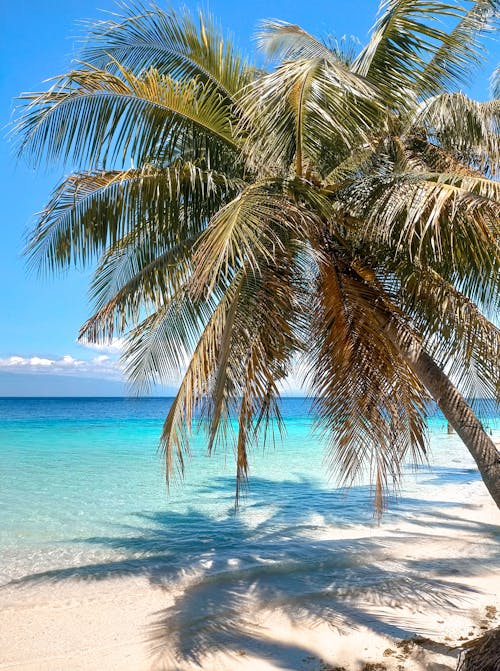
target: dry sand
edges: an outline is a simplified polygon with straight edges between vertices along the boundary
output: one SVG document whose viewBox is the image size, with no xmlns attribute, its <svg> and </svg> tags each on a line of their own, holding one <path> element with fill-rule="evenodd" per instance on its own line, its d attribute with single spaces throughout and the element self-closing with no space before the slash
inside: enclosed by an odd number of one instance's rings
<svg viewBox="0 0 500 671">
<path fill-rule="evenodd" d="M 199 576 L 186 575 L 182 584 L 168 585 L 146 574 L 125 577 L 49 579 L 9 585 L 0 590 L 0 669 L 22 671 L 154 671 L 201 669 L 212 671 L 340 670 L 443 671 L 456 668 L 460 646 L 499 623 L 497 595 L 500 585 L 500 514 L 479 481 L 458 488 L 443 488 L 443 500 L 457 501 L 444 512 L 436 507 L 420 508 L 376 527 L 357 527 L 331 531 L 331 540 L 343 539 L 357 549 L 356 562 L 339 571 L 335 585 L 325 586 L 324 604 L 314 595 L 315 604 L 307 604 L 307 595 L 286 598 L 286 587 L 279 593 L 257 594 L 250 580 L 245 601 L 240 603 L 237 621 L 218 616 L 231 598 L 231 588 L 221 588 L 216 579 L 200 588 Z M 353 589 L 359 567 L 369 567 L 378 578 L 366 589 Z"/>
</svg>

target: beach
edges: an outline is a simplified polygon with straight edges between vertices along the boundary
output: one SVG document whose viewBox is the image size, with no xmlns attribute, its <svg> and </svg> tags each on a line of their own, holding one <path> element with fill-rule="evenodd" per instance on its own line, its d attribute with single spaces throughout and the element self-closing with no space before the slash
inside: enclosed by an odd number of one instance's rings
<svg viewBox="0 0 500 671">
<path fill-rule="evenodd" d="M 69 403 L 31 407 L 28 422 L 25 408 L 4 406 L 0 430 L 3 472 L 8 476 L 2 496 L 2 585 L 0 592 L 0 669 L 49 671 L 114 669 L 122 671 L 205 669 L 209 671 L 345 670 L 438 671 L 456 668 L 459 651 L 465 643 L 500 623 L 498 593 L 500 582 L 500 513 L 490 499 L 470 457 L 455 435 L 448 435 L 439 421 L 431 429 L 431 467 L 408 468 L 398 498 L 392 498 L 380 523 L 372 514 L 368 486 L 359 482 L 349 494 L 334 487 L 324 472 L 322 451 L 309 440 L 310 422 L 301 406 L 290 403 L 286 415 L 288 434 L 283 448 L 256 456 L 249 491 L 236 515 L 233 509 L 234 479 L 222 456 L 209 462 L 194 449 L 191 479 L 166 497 L 154 441 L 164 404 L 82 404 L 77 408 Z M 491 420 L 493 435 L 498 438 L 496 419 Z"/>
</svg>

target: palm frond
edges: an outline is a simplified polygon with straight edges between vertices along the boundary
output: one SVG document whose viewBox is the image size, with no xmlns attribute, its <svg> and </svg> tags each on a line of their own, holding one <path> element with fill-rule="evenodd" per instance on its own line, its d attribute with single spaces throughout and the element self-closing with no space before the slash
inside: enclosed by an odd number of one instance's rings
<svg viewBox="0 0 500 671">
<path fill-rule="evenodd" d="M 412 102 L 412 96 L 418 92 L 432 90 L 441 85 L 438 75 L 446 77 L 446 67 L 451 67 L 443 62 L 443 54 L 439 50 L 445 48 L 450 60 L 456 49 L 456 37 L 437 24 L 441 21 L 462 21 L 466 13 L 465 9 L 455 3 L 423 0 L 383 0 L 380 5 L 378 18 L 372 30 L 371 39 L 353 63 L 353 71 L 367 78 L 384 91 L 385 99 L 390 106 L 403 107 Z M 427 70 L 428 63 L 435 55 L 441 53 L 441 63 L 438 55 L 433 67 Z"/>
<path fill-rule="evenodd" d="M 167 75 L 176 80 L 196 79 L 211 86 L 230 101 L 235 102 L 237 93 L 253 79 L 254 71 L 234 48 L 230 37 L 223 34 L 211 15 L 199 12 L 197 22 L 188 10 L 176 11 L 172 9 L 165 11 L 155 4 L 136 3 L 124 8 L 123 14 L 115 14 L 109 19 L 90 24 L 86 47 L 83 52 L 83 59 L 99 68 L 105 68 L 111 59 L 138 74 L 153 68 L 163 75 Z"/>
<path fill-rule="evenodd" d="M 207 356 L 215 346 L 224 322 L 226 305 L 229 299 L 224 299 L 221 290 L 206 298 L 196 301 L 191 298 L 185 288 L 181 287 L 177 294 L 170 296 L 169 301 L 136 325 L 127 337 L 125 349 L 122 357 L 125 371 L 132 387 L 139 392 L 147 392 L 156 384 L 170 384 L 180 373 L 184 373 L 189 362 L 188 372 L 196 370 L 195 376 L 199 376 L 199 383 L 204 385 L 203 370 L 208 376 L 208 359 L 197 367 L 195 354 Z M 205 349 L 203 344 L 198 347 L 202 334 L 211 334 L 211 344 L 209 350 Z M 229 288 L 225 295 L 232 296 Z"/>
<path fill-rule="evenodd" d="M 493 32 L 498 25 L 500 3 L 496 0 L 476 0 L 463 17 L 449 33 L 445 41 L 441 44 L 423 70 L 422 83 L 417 90 L 419 95 L 435 95 L 452 86 L 458 86 L 470 83 L 470 78 L 473 70 L 479 66 L 486 51 L 484 44 L 481 40 L 487 32 Z"/>
<path fill-rule="evenodd" d="M 295 341 L 287 342 L 290 332 L 289 313 L 284 313 L 275 307 L 275 296 L 268 289 L 268 298 L 264 304 L 262 292 L 254 292 L 256 279 L 242 271 L 234 279 L 216 305 L 200 337 L 164 426 L 161 441 L 166 454 L 167 480 L 171 477 L 173 470 L 173 454 L 177 454 L 177 461 L 182 473 L 185 454 L 189 454 L 189 440 L 192 423 L 196 416 L 206 416 L 209 433 L 208 450 L 212 451 L 221 442 L 226 449 L 233 445 L 236 452 L 238 496 L 248 468 L 247 448 L 257 429 L 255 420 L 266 414 L 279 422 L 277 381 L 287 373 L 283 364 L 291 355 Z M 278 315 L 288 327 L 274 335 L 269 333 L 270 320 Z M 281 339 L 289 348 L 269 349 L 271 343 Z M 232 425 L 232 417 L 240 415 L 236 432 Z M 142 352 L 136 360 L 142 362 L 145 356 Z M 290 291 L 283 295 L 289 300 Z"/>
<path fill-rule="evenodd" d="M 317 169 L 324 163 L 336 163 L 355 147 L 368 142 L 370 133 L 378 126 L 383 115 L 377 92 L 364 79 L 353 74 L 341 63 L 325 62 L 319 59 L 303 59 L 282 64 L 272 73 L 262 77 L 246 90 L 244 97 L 245 116 L 242 126 L 246 132 L 245 153 L 260 171 L 269 174 L 273 169 L 287 173 L 291 162 L 299 153 L 304 168 L 313 167 Z"/>
<path fill-rule="evenodd" d="M 445 369 L 462 394 L 467 398 L 499 398 L 500 390 L 500 329 L 488 320 L 471 300 L 435 271 L 412 264 L 407 270 L 399 268 L 400 283 L 398 292 L 403 310 L 411 316 L 417 330 L 422 334 L 427 351 L 440 366 Z"/>
<path fill-rule="evenodd" d="M 307 60 L 320 60 L 331 61 L 334 66 L 341 66 L 345 65 L 328 46 L 304 30 L 300 26 L 277 20 L 265 20 L 260 23 L 257 35 L 257 43 L 259 47 L 268 57 L 278 61 Z"/>
<path fill-rule="evenodd" d="M 178 81 L 151 68 L 137 77 L 121 66 L 117 75 L 87 65 L 58 79 L 50 90 L 40 93 L 22 94 L 21 99 L 26 103 L 15 129 L 19 139 L 19 152 L 31 158 L 36 165 L 44 158 L 49 162 L 62 160 L 94 167 L 118 161 L 123 165 L 130 158 L 139 165 L 147 161 L 152 161 L 161 148 L 162 156 L 168 146 L 171 159 L 182 149 L 184 142 L 198 138 L 199 150 L 208 159 L 211 150 L 217 155 L 217 145 L 237 149 L 231 117 L 220 95 L 210 87 L 196 80 Z"/>
<path fill-rule="evenodd" d="M 347 184 L 352 183 L 358 176 L 363 174 L 371 165 L 375 156 L 375 147 L 367 146 L 356 150 L 332 169 L 331 172 L 324 177 L 323 182 L 324 187 L 331 193 L 331 188 L 340 189 Z"/>
<path fill-rule="evenodd" d="M 161 233 L 166 244 L 185 234 L 189 236 L 201 232 L 207 221 L 225 200 L 229 200 L 245 185 L 241 180 L 228 178 L 214 171 L 201 168 L 189 162 L 178 161 L 170 166 L 160 168 L 150 165 L 126 171 L 93 171 L 69 175 L 55 191 L 45 210 L 41 213 L 27 248 L 31 263 L 51 271 L 69 266 L 72 262 L 84 264 L 100 255 L 108 246 L 117 244 L 123 237 L 142 230 L 153 229 L 157 235 Z"/>
<path fill-rule="evenodd" d="M 195 234 L 190 238 L 184 235 L 181 242 L 175 243 L 163 239 L 157 240 L 146 227 L 141 232 L 136 231 L 126 236 L 106 251 L 94 275 L 91 290 L 95 312 L 85 323 L 80 330 L 79 339 L 85 342 L 106 342 L 115 337 L 124 335 L 131 326 L 140 322 L 144 314 L 159 310 L 177 295 L 188 282 L 191 274 L 190 256 L 199 234 Z"/>
<path fill-rule="evenodd" d="M 170 362 L 175 361 L 179 364 L 183 363 L 179 356 L 179 351 L 186 357 L 188 364 L 178 391 L 165 421 L 160 441 L 161 446 L 165 454 L 167 484 L 175 473 L 174 455 L 180 476 L 184 473 L 185 455 L 189 454 L 189 441 L 193 422 L 208 391 L 217 363 L 218 345 L 232 301 L 237 299 L 239 277 L 216 305 L 206 306 L 201 319 L 199 314 L 193 313 L 190 301 L 184 301 L 184 309 L 171 304 L 163 314 L 151 320 L 152 329 L 145 329 L 139 325 L 132 337 L 131 345 L 126 354 L 129 375 L 134 383 L 158 379 L 158 371 L 169 371 Z M 188 348 L 196 337 L 197 343 L 188 356 Z"/>
<path fill-rule="evenodd" d="M 268 262 L 282 249 L 282 236 L 293 228 L 298 229 L 307 218 L 307 214 L 278 191 L 272 182 L 256 182 L 245 189 L 214 215 L 201 237 L 193 258 L 194 275 L 192 284 L 197 292 L 210 291 L 222 275 L 228 278 L 239 268 L 247 266 L 257 275 L 260 271 L 260 265 L 262 258 Z"/>
<path fill-rule="evenodd" d="M 399 320 L 398 311 L 388 304 L 380 290 L 360 276 L 346 260 L 339 259 L 332 247 L 323 244 L 318 259 L 318 283 L 311 309 L 312 316 L 311 337 L 308 349 L 309 376 L 320 426 L 328 438 L 330 452 L 329 459 L 330 467 L 344 484 L 350 485 L 364 477 L 368 477 L 375 488 L 375 507 L 381 512 L 390 481 L 396 486 L 400 479 L 402 464 L 409 458 L 419 462 L 426 456 L 426 433 L 424 415 L 425 391 L 420 383 L 379 328 L 375 310 L 382 305 Z"/>
<path fill-rule="evenodd" d="M 496 293 L 500 258 L 499 233 L 500 194 L 498 182 L 467 175 L 452 175 L 415 172 L 392 175 L 361 180 L 352 191 L 351 197 L 354 211 L 358 208 L 358 215 L 368 221 L 368 225 L 358 232 L 370 239 L 388 245 L 397 253 L 405 251 L 411 260 L 425 266 L 444 268 L 463 282 L 470 280 L 484 291 Z"/>
<path fill-rule="evenodd" d="M 431 141 L 451 152 L 463 162 L 484 173 L 496 176 L 500 171 L 500 100 L 478 102 L 461 93 L 446 93 L 427 100 L 421 104 L 412 122 L 413 127 L 423 126 Z"/>
<path fill-rule="evenodd" d="M 248 448 L 260 438 L 264 443 L 277 432 L 281 435 L 284 427 L 279 408 L 279 382 L 285 378 L 290 369 L 294 354 L 302 348 L 300 333 L 303 317 L 301 309 L 305 294 L 304 268 L 297 244 L 290 240 L 284 251 L 270 266 L 261 261 L 262 271 L 258 277 L 251 273 L 246 275 L 230 330 L 221 340 L 221 349 L 212 393 L 207 400 L 207 417 L 210 422 L 209 450 L 217 443 L 227 443 L 229 435 L 225 425 L 230 419 L 231 411 L 238 416 L 238 428 L 234 446 L 237 464 L 236 483 L 236 502 L 248 473 Z"/>
<path fill-rule="evenodd" d="M 226 450 L 232 446 L 236 457 L 236 494 L 238 498 L 248 472 L 248 449 L 259 437 L 265 439 L 283 428 L 278 404 L 279 396 L 278 384 L 289 372 L 293 356 L 302 346 L 299 335 L 305 291 L 304 266 L 296 244 L 290 239 L 277 261 L 270 265 L 264 259 L 260 260 L 261 272 L 258 276 L 244 268 L 238 273 L 219 299 L 203 329 L 164 427 L 161 443 L 166 453 L 168 479 L 172 472 L 172 455 L 177 453 L 181 471 L 184 455 L 188 453 L 190 430 L 195 417 L 203 418 L 208 434 L 208 452 L 221 447 Z M 141 345 L 142 353 L 135 359 L 142 367 L 145 351 Z M 154 340 L 164 340 L 164 326 Z M 163 356 L 155 346 L 156 358 Z M 137 332 L 137 339 L 144 337 Z"/>
</svg>

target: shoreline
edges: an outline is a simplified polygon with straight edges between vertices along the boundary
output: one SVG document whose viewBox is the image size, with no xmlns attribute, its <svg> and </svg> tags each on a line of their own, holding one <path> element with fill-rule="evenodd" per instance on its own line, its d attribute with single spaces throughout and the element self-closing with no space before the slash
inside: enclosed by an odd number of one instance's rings
<svg viewBox="0 0 500 671">
<path fill-rule="evenodd" d="M 443 485 L 441 499 L 449 503 L 444 510 L 437 501 L 404 512 L 378 526 L 330 527 L 328 532 L 310 542 L 333 548 L 332 566 L 297 566 L 297 574 L 281 573 L 278 562 L 260 565 L 260 573 L 236 563 L 214 569 L 215 553 L 204 572 L 188 570 L 174 582 L 160 563 L 139 565 L 132 575 L 80 576 L 58 577 L 57 571 L 5 586 L 0 591 L 0 667 L 1 671 L 93 671 L 189 671 L 202 668 L 206 671 L 360 671 L 364 668 L 392 671 L 419 671 L 456 669 L 458 647 L 499 624 L 497 589 L 500 582 L 500 514 L 479 480 L 461 485 Z M 311 581 L 310 593 L 293 591 L 296 576 Z M 320 570 L 326 578 L 320 591 L 316 582 Z"/>
</svg>

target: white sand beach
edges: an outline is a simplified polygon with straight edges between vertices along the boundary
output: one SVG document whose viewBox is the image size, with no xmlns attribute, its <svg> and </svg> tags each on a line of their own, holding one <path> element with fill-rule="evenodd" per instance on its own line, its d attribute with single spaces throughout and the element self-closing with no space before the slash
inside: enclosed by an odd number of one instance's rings
<svg viewBox="0 0 500 671">
<path fill-rule="evenodd" d="M 498 592 L 500 588 L 500 515 L 480 481 L 474 479 L 461 485 L 444 484 L 440 490 L 446 508 L 432 502 L 387 516 L 380 526 L 355 526 L 322 532 L 321 543 L 338 543 L 338 563 L 319 597 L 317 590 L 293 595 L 293 575 L 281 576 L 277 565 L 269 566 L 269 582 L 245 574 L 237 565 L 202 581 L 198 572 L 188 572 L 174 585 L 162 579 L 161 566 L 140 573 L 94 578 L 83 575 L 60 580 L 56 574 L 37 580 L 8 585 L 0 590 L 0 669 L 20 671 L 186 671 L 199 668 L 209 671 L 321 671 L 334 670 L 443 671 L 456 668 L 460 646 L 500 623 Z"/>
</svg>

